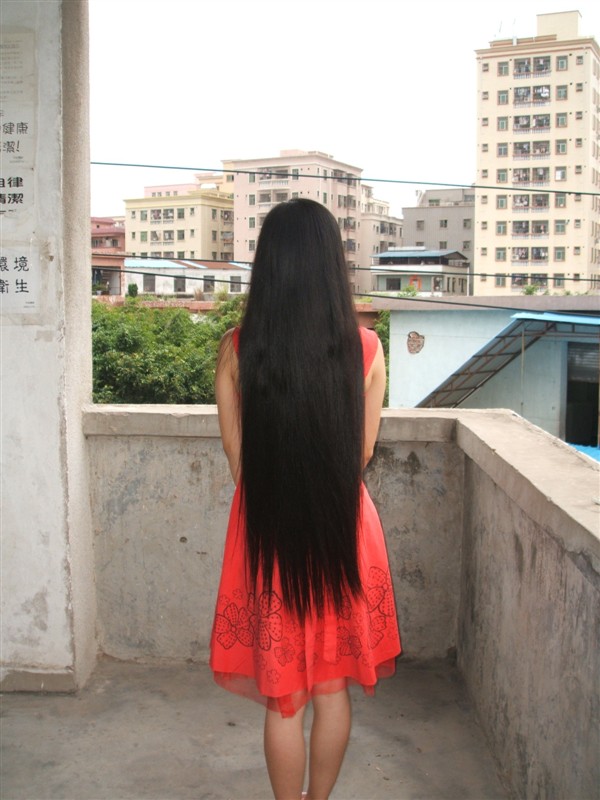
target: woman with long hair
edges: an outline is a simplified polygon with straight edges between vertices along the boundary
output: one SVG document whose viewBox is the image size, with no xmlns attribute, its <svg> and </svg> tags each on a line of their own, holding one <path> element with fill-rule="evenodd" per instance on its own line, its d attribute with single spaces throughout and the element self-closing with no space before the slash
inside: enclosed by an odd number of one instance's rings
<svg viewBox="0 0 600 800">
<path fill-rule="evenodd" d="M 248 299 L 241 326 L 223 336 L 217 369 L 216 392 L 222 441 L 236 488 L 228 527 L 220 586 L 211 642 L 211 667 L 218 685 L 266 704 L 264 743 L 269 776 L 276 800 L 300 800 L 306 764 L 303 719 L 306 702 L 312 701 L 314 714 L 310 738 L 308 800 L 326 800 L 336 780 L 348 741 L 351 715 L 347 685 L 355 682 L 371 695 L 379 677 L 392 675 L 400 644 L 387 554 L 379 517 L 362 481 L 362 472 L 372 455 L 379 425 L 386 378 L 382 347 L 375 333 L 357 325 L 339 227 L 325 206 L 304 198 L 275 205 L 265 219 L 257 245 Z"/>
</svg>

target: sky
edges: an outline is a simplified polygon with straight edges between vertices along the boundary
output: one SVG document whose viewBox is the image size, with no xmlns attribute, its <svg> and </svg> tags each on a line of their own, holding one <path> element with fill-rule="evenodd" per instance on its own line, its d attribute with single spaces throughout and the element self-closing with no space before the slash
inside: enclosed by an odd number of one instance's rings
<svg viewBox="0 0 600 800">
<path fill-rule="evenodd" d="M 415 205 L 417 191 L 428 189 L 427 183 L 469 184 L 475 180 L 476 100 L 476 49 L 487 48 L 493 39 L 536 35 L 536 14 L 575 10 L 581 11 L 579 33 L 600 39 L 600 2 L 587 0 L 504 0 L 201 0 L 90 0 L 90 83 L 91 161 L 220 169 L 223 159 L 269 157 L 286 149 L 319 150 L 363 170 L 363 180 L 380 179 L 411 183 L 372 182 L 375 197 L 390 202 L 392 215 L 401 216 L 403 206 Z M 142 196 L 145 185 L 194 182 L 194 170 L 91 166 L 91 213 L 95 216 L 124 215 L 124 199 Z"/>
</svg>

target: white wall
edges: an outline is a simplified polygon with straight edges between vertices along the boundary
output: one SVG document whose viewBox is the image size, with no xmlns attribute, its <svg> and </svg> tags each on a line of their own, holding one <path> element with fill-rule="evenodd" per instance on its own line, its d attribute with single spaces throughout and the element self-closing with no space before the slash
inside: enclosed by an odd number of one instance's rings
<svg viewBox="0 0 600 800">
<path fill-rule="evenodd" d="M 28 270 L 20 274 L 29 281 L 28 303 L 20 304 L 15 292 L 2 297 L 1 320 L 3 462 L 2 481 L 2 689 L 72 690 L 85 681 L 95 662 L 95 607 L 86 447 L 81 428 L 81 408 L 91 395 L 90 312 L 88 96 L 87 79 L 87 0 L 14 2 L 2 2 L 2 36 L 17 37 L 23 62 L 13 62 L 16 76 L 23 72 L 23 95 L 14 97 L 14 115 L 28 117 L 25 164 L 4 165 L 9 173 L 23 170 L 26 203 L 9 218 L 3 217 L 2 248 L 11 265 L 15 252 L 28 256 Z"/>
<path fill-rule="evenodd" d="M 452 373 L 510 322 L 511 311 L 472 311 L 450 310 L 430 312 L 392 311 L 390 315 L 390 356 L 389 407 L 414 407 Z M 410 354 L 407 347 L 407 336 L 413 330 L 425 337 L 424 346 L 420 353 Z"/>
</svg>

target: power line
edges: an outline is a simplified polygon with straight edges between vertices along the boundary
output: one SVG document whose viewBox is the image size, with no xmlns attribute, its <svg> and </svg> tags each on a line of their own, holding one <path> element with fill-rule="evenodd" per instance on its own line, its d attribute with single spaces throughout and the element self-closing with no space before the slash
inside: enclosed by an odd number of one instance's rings
<svg viewBox="0 0 600 800">
<path fill-rule="evenodd" d="M 352 186 L 363 182 L 370 183 L 387 183 L 399 185 L 411 185 L 430 186 L 450 188 L 477 189 L 495 191 L 513 191 L 518 190 L 519 193 L 542 194 L 571 194 L 579 196 L 600 196 L 600 192 L 580 191 L 570 189 L 528 188 L 513 185 L 490 185 L 484 184 L 424 181 L 388 178 L 341 176 L 330 175 L 326 178 L 322 175 L 314 175 L 306 173 L 276 172 L 275 169 L 267 173 L 260 170 L 227 169 L 222 167 L 198 167 L 175 165 L 151 164 L 144 164 L 120 162 L 90 161 L 91 166 L 102 166 L 189 171 L 206 172 L 213 173 L 217 172 L 233 174 L 264 175 L 268 174 L 275 178 L 293 178 L 300 177 L 314 179 L 340 181 Z"/>
</svg>

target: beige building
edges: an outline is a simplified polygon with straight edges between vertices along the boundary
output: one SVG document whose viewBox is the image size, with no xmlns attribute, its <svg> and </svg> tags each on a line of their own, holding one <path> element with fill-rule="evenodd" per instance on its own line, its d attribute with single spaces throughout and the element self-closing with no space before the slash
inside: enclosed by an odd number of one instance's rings
<svg viewBox="0 0 600 800">
<path fill-rule="evenodd" d="M 403 223 L 402 219 L 390 215 L 389 202 L 373 198 L 373 188 L 362 183 L 361 188 L 358 246 L 358 260 L 357 269 L 354 280 L 355 289 L 359 292 L 370 292 L 374 287 L 371 268 L 372 257 L 402 246 L 403 232 Z"/>
<path fill-rule="evenodd" d="M 525 291 L 529 285 L 551 293 L 600 291 L 600 56 L 596 40 L 578 35 L 579 11 L 537 15 L 537 36 L 531 38 L 493 41 L 487 49 L 477 50 L 478 92 L 477 172 L 474 294 L 508 294 Z"/>
<path fill-rule="evenodd" d="M 145 187 L 145 197 L 125 200 L 125 242 L 127 251 L 131 256 L 174 259 L 197 259 L 231 261 L 233 257 L 233 199 L 231 193 L 225 190 L 222 176 L 197 175 L 198 183 L 192 184 Z"/>
<path fill-rule="evenodd" d="M 373 199 L 371 188 L 360 184 L 362 169 L 336 160 L 330 155 L 318 151 L 284 150 L 277 156 L 267 158 L 222 161 L 227 183 L 234 187 L 235 240 L 234 257 L 235 261 L 252 261 L 262 223 L 269 210 L 278 203 L 298 197 L 305 197 L 318 201 L 327 207 L 338 221 L 346 255 L 352 287 L 356 291 L 369 291 L 371 287 L 370 267 L 372 254 L 401 244 L 401 220 L 389 216 L 389 203 Z"/>
<path fill-rule="evenodd" d="M 405 247 L 421 247 L 431 250 L 446 250 L 457 251 L 465 257 L 464 265 L 471 270 L 473 257 L 475 220 L 475 189 L 449 188 L 447 189 L 433 189 L 418 193 L 416 207 L 403 207 L 403 239 Z M 468 291 L 472 294 L 472 277 Z"/>
</svg>

